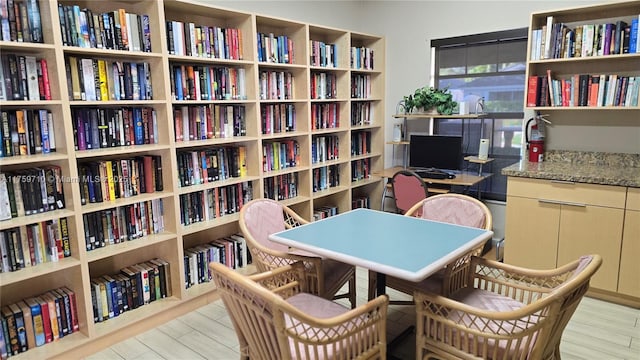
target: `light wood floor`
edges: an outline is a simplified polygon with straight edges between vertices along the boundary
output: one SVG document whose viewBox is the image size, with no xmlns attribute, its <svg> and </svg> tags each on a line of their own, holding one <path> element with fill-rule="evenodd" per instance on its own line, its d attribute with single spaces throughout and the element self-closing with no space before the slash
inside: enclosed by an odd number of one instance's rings
<svg viewBox="0 0 640 360">
<path fill-rule="evenodd" d="M 239 358 L 238 346 L 234 330 L 221 301 L 217 301 L 135 337 L 114 345 L 109 348 L 88 357 L 87 360 L 111 359 L 206 359 L 235 360 Z M 640 310 L 613 304 L 590 298 L 584 298 L 566 329 L 564 333 L 561 349 L 563 360 L 581 359 L 588 360 L 640 360 Z M 388 338 L 392 339 L 408 326 L 415 322 L 414 306 L 389 306 Z M 357 281 L 358 305 L 366 302 L 367 270 L 357 269 Z M 394 355 L 408 359 L 412 358 L 414 344 L 409 341 L 394 351 Z M 400 298 L 405 295 L 390 290 L 389 295 L 393 298 Z"/>
</svg>

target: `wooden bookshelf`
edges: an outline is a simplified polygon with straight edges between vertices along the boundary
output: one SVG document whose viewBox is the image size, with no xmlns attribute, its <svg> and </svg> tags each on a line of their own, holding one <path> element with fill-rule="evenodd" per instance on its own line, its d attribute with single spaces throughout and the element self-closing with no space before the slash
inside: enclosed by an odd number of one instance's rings
<svg viewBox="0 0 640 360">
<path fill-rule="evenodd" d="M 335 205 L 340 213 L 350 210 L 354 202 L 366 197 L 370 208 L 378 208 L 383 188 L 381 178 L 372 174 L 383 170 L 384 154 L 385 43 L 383 37 L 179 0 L 106 1 L 38 0 L 45 43 L 22 43 L 0 40 L 0 51 L 36 56 L 47 60 L 52 99 L 33 101 L 0 100 L 1 110 L 48 109 L 54 118 L 57 148 L 55 153 L 0 158 L 2 173 L 54 164 L 62 168 L 65 209 L 29 216 L 23 216 L 0 222 L 0 230 L 63 217 L 68 218 L 71 257 L 10 272 L 0 273 L 0 307 L 65 285 L 76 293 L 80 329 L 77 333 L 17 355 L 15 359 L 83 357 L 217 299 L 215 288 L 209 284 L 195 285 L 186 290 L 183 255 L 186 249 L 238 232 L 238 213 L 232 213 L 190 224 L 181 224 L 182 197 L 231 186 L 250 185 L 253 199 L 264 197 L 267 183 L 295 177 L 296 193 L 280 200 L 306 218 L 312 220 L 315 208 Z M 118 273 L 120 268 L 160 257 L 170 264 L 170 296 L 100 323 L 94 323 L 90 280 L 101 275 Z M 99 13 L 123 9 L 128 13 L 149 15 L 151 52 L 106 49 L 65 45 L 58 15 L 58 5 L 73 5 Z M 152 87 L 153 99 L 89 101 L 70 99 L 66 67 L 69 57 L 148 64 Z M 105 202 L 81 204 L 80 164 L 137 157 L 155 154 L 161 158 L 163 190 Z M 157 131 L 156 143 L 78 150 L 74 138 L 74 113 L 80 109 L 113 109 L 145 107 L 155 111 Z M 164 230 L 135 240 L 86 251 L 84 217 L 89 213 L 117 208 L 135 203 L 161 200 L 164 208 Z M 177 177 L 181 152 L 200 151 L 222 147 L 245 147 L 246 175 L 183 187 Z M 237 29 L 242 38 L 238 57 L 198 56 L 176 53 L 168 39 L 167 21 L 190 22 L 202 26 Z M 204 139 L 179 140 L 174 117 L 177 109 L 208 107 L 243 107 L 245 133 Z M 173 68 L 183 66 L 219 69 L 243 74 L 244 94 L 217 99 L 191 98 L 177 100 Z M 256 33 L 284 36 L 292 41 L 294 59 L 285 63 L 259 60 Z M 260 94 L 262 72 L 289 73 L 294 83 L 291 98 L 261 99 Z M 287 142 L 298 144 L 296 166 L 264 171 L 263 160 L 267 146 Z M 264 109 L 277 107 L 295 110 L 295 125 L 288 131 L 264 132 L 263 119 Z M 334 45 L 337 55 L 332 66 L 311 65 L 311 41 Z M 311 98 L 311 78 L 317 74 L 331 77 L 336 93 L 330 98 Z M 336 125 L 316 128 L 311 124 L 312 112 L 320 109 L 335 112 Z M 325 139 L 337 148 L 335 158 L 312 159 L 312 146 Z M 373 65 L 366 68 L 351 66 L 352 47 L 374 55 Z M 325 169 L 336 178 L 328 187 L 317 188 L 317 179 Z M 367 94 L 351 95 L 352 83 L 356 79 L 367 83 Z"/>
</svg>

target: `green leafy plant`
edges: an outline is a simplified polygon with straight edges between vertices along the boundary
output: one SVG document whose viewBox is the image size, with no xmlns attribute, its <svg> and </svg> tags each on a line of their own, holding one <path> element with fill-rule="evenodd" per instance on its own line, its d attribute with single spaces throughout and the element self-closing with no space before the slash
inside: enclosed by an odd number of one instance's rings
<svg viewBox="0 0 640 360">
<path fill-rule="evenodd" d="M 436 109 L 439 114 L 448 115 L 452 114 L 458 104 L 453 99 L 452 95 L 447 88 L 441 89 L 426 86 L 421 88 L 416 89 L 413 94 L 403 97 L 403 104 L 406 113 L 411 113 L 414 109 L 418 109 L 422 108 L 425 112 L 431 109 Z"/>
</svg>

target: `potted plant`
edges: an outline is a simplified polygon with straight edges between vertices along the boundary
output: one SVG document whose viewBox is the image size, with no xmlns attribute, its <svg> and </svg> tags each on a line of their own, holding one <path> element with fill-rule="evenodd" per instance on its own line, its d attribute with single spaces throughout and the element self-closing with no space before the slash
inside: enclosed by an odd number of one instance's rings
<svg viewBox="0 0 640 360">
<path fill-rule="evenodd" d="M 406 113 L 411 113 L 414 109 L 426 113 L 437 111 L 438 114 L 449 115 L 453 113 L 457 105 L 448 89 L 440 89 L 426 86 L 421 88 L 416 89 L 412 95 L 404 96 L 403 101 L 404 108 Z"/>
</svg>

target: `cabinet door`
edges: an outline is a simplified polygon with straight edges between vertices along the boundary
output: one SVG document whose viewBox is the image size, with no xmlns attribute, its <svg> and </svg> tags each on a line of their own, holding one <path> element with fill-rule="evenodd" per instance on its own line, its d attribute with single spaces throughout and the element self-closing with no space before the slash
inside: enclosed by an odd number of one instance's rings
<svg viewBox="0 0 640 360">
<path fill-rule="evenodd" d="M 536 269 L 551 269 L 556 267 L 557 261 L 557 247 L 560 212 L 560 205 L 540 202 L 536 199 L 517 197 L 507 197 L 504 261 L 510 264 Z"/>
<path fill-rule="evenodd" d="M 640 297 L 640 262 L 637 257 L 640 253 L 640 189 L 636 188 L 629 188 L 627 198 L 627 207 L 625 215 L 620 266 L 620 271 L 618 283 L 618 292 L 636 297 Z"/>
<path fill-rule="evenodd" d="M 622 235 L 623 209 L 608 208 L 595 206 L 580 206 L 562 205 L 560 217 L 560 225 L 558 251 L 558 265 L 563 265 L 578 258 L 583 255 L 592 254 L 600 254 L 603 259 L 602 265 L 591 281 L 591 287 L 611 291 L 617 291 L 618 274 Z"/>
</svg>

